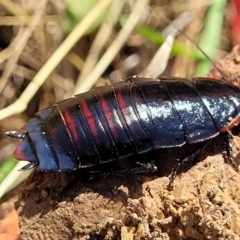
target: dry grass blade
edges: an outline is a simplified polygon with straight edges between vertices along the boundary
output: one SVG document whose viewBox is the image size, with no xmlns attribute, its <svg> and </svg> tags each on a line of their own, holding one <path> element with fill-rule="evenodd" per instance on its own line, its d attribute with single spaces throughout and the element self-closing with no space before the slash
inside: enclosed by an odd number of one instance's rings
<svg viewBox="0 0 240 240">
<path fill-rule="evenodd" d="M 6 16 L 4 17 L 0 17 L 0 26 L 17 26 L 28 25 L 32 24 L 31 17 L 32 16 L 24 16 L 12 17 Z M 60 17 L 58 16 L 43 16 L 39 21 L 38 23 L 39 25 L 46 24 L 49 22 L 60 22 Z"/>
<path fill-rule="evenodd" d="M 7 11 L 11 13 L 17 17 L 20 16 L 26 16 L 29 14 L 22 8 L 18 6 L 20 5 L 18 5 L 12 1 L 6 0 L 2 0 L 4 1 L 0 1 L 0 5 L 4 7 Z"/>
<path fill-rule="evenodd" d="M 31 36 L 35 28 L 38 23 L 41 16 L 42 16 L 46 6 L 47 0 L 43 0 L 45 1 L 41 1 L 36 9 L 35 13 L 32 18 L 31 22 L 22 33 L 23 34 L 18 35 L 17 41 L 14 41 L 15 45 L 16 43 L 14 50 L 12 47 L 12 52 L 10 58 L 8 58 L 6 66 L 4 71 L 1 77 L 0 87 L 0 91 L 1 93 L 3 89 L 8 80 L 8 79 L 16 66 L 18 60 L 23 50 L 26 45 L 28 40 Z"/>
<path fill-rule="evenodd" d="M 125 2 L 124 0 L 115 0 L 113 2 L 108 15 L 104 22 L 101 26 L 92 44 L 80 75 L 79 76 L 77 81 L 76 88 L 78 88 L 84 81 L 87 76 L 95 65 L 104 46 L 109 39 L 111 33 L 113 29 L 113 28 L 117 21 L 120 13 Z"/>
<path fill-rule="evenodd" d="M 77 86 L 75 90 L 75 94 L 87 91 L 92 87 L 97 80 L 106 69 L 119 51 L 126 41 L 138 23 L 141 18 L 142 15 L 146 9 L 148 4 L 148 0 L 137 0 L 133 8 L 131 13 L 120 32 L 111 45 L 102 57 L 98 63 L 85 80 L 81 85 Z"/>
<path fill-rule="evenodd" d="M 19 113 L 25 110 L 29 101 L 34 95 L 47 78 L 52 72 L 55 68 L 66 55 L 69 51 L 84 34 L 91 25 L 99 16 L 105 8 L 107 8 L 111 2 L 111 0 L 100 0 L 95 6 L 86 16 L 74 29 L 48 60 L 35 76 L 31 82 L 18 99 L 12 104 L 5 108 L 0 111 L 0 120 L 10 116 L 14 114 Z"/>
<path fill-rule="evenodd" d="M 155 78 L 159 76 L 165 69 L 167 65 L 171 53 L 173 42 L 174 44 L 174 31 L 173 34 L 169 35 L 166 39 L 164 43 L 162 45 L 158 50 L 152 59 L 148 66 L 143 72 L 139 74 L 142 77 Z"/>
</svg>

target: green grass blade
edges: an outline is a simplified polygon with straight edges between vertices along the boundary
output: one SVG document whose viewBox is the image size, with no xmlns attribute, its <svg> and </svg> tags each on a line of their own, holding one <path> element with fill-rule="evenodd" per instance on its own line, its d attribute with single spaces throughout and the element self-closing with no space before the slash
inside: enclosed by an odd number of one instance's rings
<svg viewBox="0 0 240 240">
<path fill-rule="evenodd" d="M 12 156 L 11 156 L 5 160 L 4 161 L 1 165 L 0 168 L 0 184 L 3 180 L 14 167 L 17 163 L 16 159 Z"/>
<path fill-rule="evenodd" d="M 172 48 L 172 53 L 174 54 L 188 57 L 196 61 L 199 61 L 203 59 L 202 54 L 201 54 L 197 51 L 196 50 L 187 48 L 180 43 L 176 41 L 175 41 Z M 165 40 L 165 38 L 161 33 L 146 26 L 142 26 L 144 25 L 137 27 L 138 34 L 139 33 L 146 38 L 155 43 L 159 45 L 163 44 Z"/>
<path fill-rule="evenodd" d="M 203 39 L 200 45 L 200 47 L 206 54 L 212 60 L 216 52 L 220 41 L 222 26 L 223 21 L 224 17 L 225 8 L 226 4 L 226 0 L 217 0 L 212 4 L 207 13 L 204 26 L 203 35 Z M 201 76 L 206 75 L 213 66 L 213 65 L 209 60 L 205 58 L 206 59 L 202 60 L 198 66 L 196 73 L 197 76 Z"/>
</svg>

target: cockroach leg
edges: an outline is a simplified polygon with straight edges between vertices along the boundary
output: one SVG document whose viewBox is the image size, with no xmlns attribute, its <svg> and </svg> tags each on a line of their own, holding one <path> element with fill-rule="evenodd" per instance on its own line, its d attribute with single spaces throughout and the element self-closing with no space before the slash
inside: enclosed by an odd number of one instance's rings
<svg viewBox="0 0 240 240">
<path fill-rule="evenodd" d="M 227 132 L 225 137 L 226 153 L 227 154 L 223 154 L 223 155 L 225 162 L 228 162 L 238 173 L 239 171 L 238 166 L 234 160 L 232 156 L 233 154 L 233 149 L 232 151 L 233 146 L 232 141 L 232 136 Z"/>
<path fill-rule="evenodd" d="M 116 169 L 106 172 L 95 171 L 89 172 L 89 178 L 90 180 L 94 180 L 98 178 L 106 178 L 112 176 L 118 176 L 139 174 L 146 173 L 144 174 L 156 172 L 157 171 L 157 167 L 154 162 L 155 161 L 151 161 L 153 162 L 145 163 L 136 162 L 137 166 L 138 165 L 140 166 L 135 167 L 120 169 Z"/>
<path fill-rule="evenodd" d="M 170 181 L 167 187 L 169 191 L 173 189 L 173 185 L 174 181 L 177 176 L 178 175 L 191 166 L 192 166 L 194 160 L 196 160 L 199 155 L 203 151 L 206 146 L 210 141 L 206 141 L 199 145 L 192 151 L 186 156 L 180 159 L 177 159 L 177 164 L 173 167 L 172 172 L 170 177 Z"/>
</svg>

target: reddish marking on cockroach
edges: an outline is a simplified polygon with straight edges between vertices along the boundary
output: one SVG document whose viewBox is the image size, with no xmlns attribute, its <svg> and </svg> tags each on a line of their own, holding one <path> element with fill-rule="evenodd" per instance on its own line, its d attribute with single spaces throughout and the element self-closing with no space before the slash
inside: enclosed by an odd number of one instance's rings
<svg viewBox="0 0 240 240">
<path fill-rule="evenodd" d="M 87 105 L 86 101 L 81 101 L 80 104 L 80 106 L 83 112 L 87 122 L 90 128 L 91 129 L 95 129 L 95 124 L 94 117 L 95 117 L 89 109 L 88 105 Z"/>
<path fill-rule="evenodd" d="M 79 141 L 79 137 L 80 137 L 77 132 L 76 129 L 78 128 L 75 120 L 71 115 L 70 113 L 66 108 L 62 113 L 69 129 L 71 135 L 75 143 L 78 143 Z"/>
<path fill-rule="evenodd" d="M 116 95 L 121 111 L 126 121 L 126 122 L 131 123 L 131 120 L 133 119 L 129 119 L 129 116 L 131 116 L 129 109 L 129 107 L 124 99 L 123 95 L 118 91 L 116 91 Z"/>
<path fill-rule="evenodd" d="M 124 100 L 124 96 L 118 91 L 117 90 L 116 96 L 122 113 L 127 123 L 129 128 L 132 131 L 130 132 L 134 132 L 135 129 L 134 128 L 132 123 L 133 121 L 133 119 L 131 119 L 136 117 L 136 115 L 133 110 L 131 105 L 128 105 Z"/>
<path fill-rule="evenodd" d="M 114 114 L 113 110 L 110 109 L 105 99 L 102 94 L 99 94 L 98 96 L 101 107 L 103 109 L 104 113 L 104 115 L 107 121 L 113 135 L 116 136 L 119 134 L 114 130 L 117 130 L 113 127 L 119 122 L 112 121 L 116 119 L 114 115 Z"/>
<path fill-rule="evenodd" d="M 116 95 L 118 102 L 119 106 L 122 110 L 123 114 L 126 114 L 126 112 L 124 112 L 127 106 L 125 100 L 124 102 L 124 97 L 122 95 L 119 91 L 116 91 Z"/>
<path fill-rule="evenodd" d="M 94 115 L 90 110 L 86 102 L 87 101 L 81 101 L 80 104 L 80 106 L 87 122 L 91 132 L 94 136 L 94 141 L 95 139 L 96 143 L 100 143 L 101 141 L 101 139 L 99 139 L 99 136 L 96 130 L 97 130 L 97 126 L 95 117 Z"/>
</svg>

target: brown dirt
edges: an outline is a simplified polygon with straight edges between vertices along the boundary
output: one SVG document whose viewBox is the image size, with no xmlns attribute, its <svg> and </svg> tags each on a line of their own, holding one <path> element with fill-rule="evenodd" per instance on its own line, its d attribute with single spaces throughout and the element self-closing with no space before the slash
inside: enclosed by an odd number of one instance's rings
<svg viewBox="0 0 240 240">
<path fill-rule="evenodd" d="M 235 84 L 239 86 L 240 86 L 240 45 L 236 45 L 229 54 L 225 56 L 222 60 L 218 61 L 216 65 L 219 69 L 219 70 L 214 67 L 208 74 L 207 76 L 213 78 L 218 79 L 222 79 L 223 77 L 222 75 L 221 77 L 220 71 L 222 72 L 227 81 Z"/>
<path fill-rule="evenodd" d="M 71 173 L 45 173 L 34 171 L 22 187 L 22 191 L 16 206 L 19 217 L 22 239 L 100 239 L 202 239 L 240 239 L 240 191 L 239 187 L 240 175 L 230 165 L 225 164 L 221 152 L 223 143 L 221 138 L 216 138 L 203 153 L 199 163 L 198 163 L 175 180 L 173 192 L 166 189 L 170 178 L 163 175 L 168 175 L 170 171 L 164 171 L 156 176 L 148 176 L 130 175 L 119 177 L 111 177 L 92 182 L 84 181 L 78 181 L 74 184 L 68 184 L 76 177 Z M 177 157 L 173 155 L 166 153 L 161 155 L 162 166 L 157 166 L 161 170 L 166 170 L 171 168 L 172 159 Z M 237 147 L 238 140 L 235 142 L 234 158 L 239 164 L 239 155 Z"/>
<path fill-rule="evenodd" d="M 18 226 L 18 216 L 15 210 L 13 210 L 5 216 L 3 220 L 2 218 L 0 221 L 0 240 L 16 240 L 20 234 L 20 230 Z"/>
</svg>

